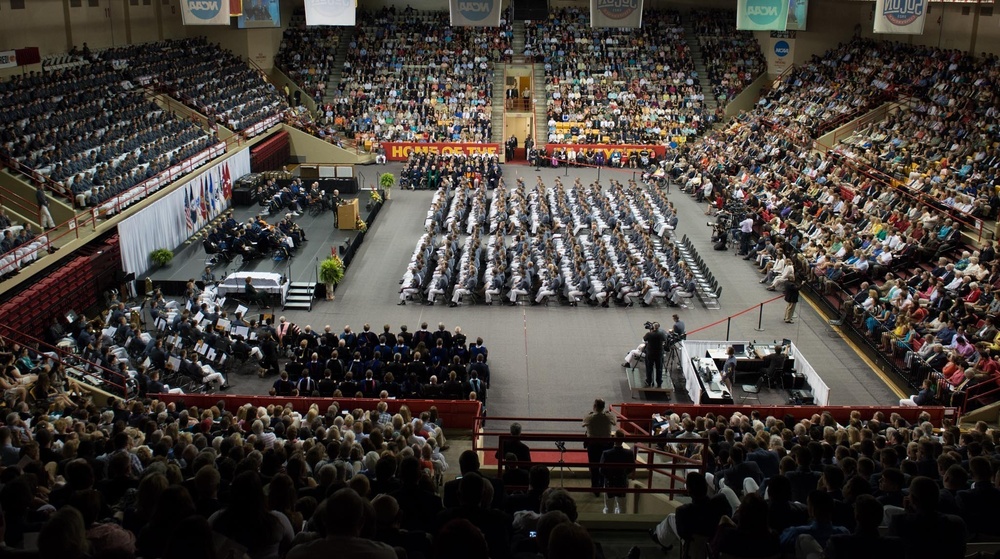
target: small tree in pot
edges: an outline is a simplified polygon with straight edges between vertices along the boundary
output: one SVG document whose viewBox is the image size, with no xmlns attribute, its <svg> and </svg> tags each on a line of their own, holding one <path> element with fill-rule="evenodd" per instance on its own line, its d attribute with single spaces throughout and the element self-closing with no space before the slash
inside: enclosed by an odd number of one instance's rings
<svg viewBox="0 0 1000 559">
<path fill-rule="evenodd" d="M 160 248 L 151 252 L 149 256 L 150 260 L 157 266 L 162 267 L 167 266 L 172 261 L 174 254 L 171 250 L 164 248 Z"/>
<path fill-rule="evenodd" d="M 345 268 L 343 260 L 339 256 L 333 255 L 320 263 L 319 276 L 319 280 L 326 286 L 326 300 L 334 300 L 334 288 L 344 278 Z"/>
<path fill-rule="evenodd" d="M 396 183 L 395 174 L 388 172 L 384 172 L 379 177 L 379 186 L 385 193 L 385 200 L 390 200 L 390 192 Z"/>
</svg>

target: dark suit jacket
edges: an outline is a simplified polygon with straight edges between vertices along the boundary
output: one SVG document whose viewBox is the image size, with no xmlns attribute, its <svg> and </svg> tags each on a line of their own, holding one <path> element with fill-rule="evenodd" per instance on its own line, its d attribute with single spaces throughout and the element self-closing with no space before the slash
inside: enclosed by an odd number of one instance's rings
<svg viewBox="0 0 1000 559">
<path fill-rule="evenodd" d="M 970 489 L 958 492 L 956 500 L 966 524 L 970 533 L 977 534 L 1000 535 L 1000 497 L 1000 489 L 985 484 L 981 484 Z"/>
<path fill-rule="evenodd" d="M 444 484 L 443 498 L 442 500 L 445 508 L 450 508 L 457 507 L 459 502 L 458 498 L 459 492 L 458 493 L 461 478 L 449 481 Z M 493 485 L 494 493 L 493 500 L 490 506 L 502 510 L 505 497 L 505 488 L 502 480 L 492 477 L 482 476 Z"/>
<path fill-rule="evenodd" d="M 887 536 L 852 534 L 841 534 L 829 537 L 824 556 L 828 559 L 857 559 L 863 557 L 877 557 L 881 559 L 905 559 L 900 538 Z"/>
<path fill-rule="evenodd" d="M 405 486 L 391 493 L 396 500 L 403 514 L 401 527 L 408 530 L 422 530 L 430 533 L 434 528 L 435 516 L 445 509 L 438 496 L 417 486 Z"/>
<path fill-rule="evenodd" d="M 759 448 L 747 454 L 746 459 L 751 462 L 756 463 L 765 479 L 769 479 L 779 473 L 779 460 L 776 453 L 762 448 Z"/>
<path fill-rule="evenodd" d="M 717 473 L 715 477 L 716 480 L 724 478 L 727 486 L 731 489 L 738 495 L 743 495 L 743 480 L 748 477 L 754 479 L 758 484 L 762 483 L 764 477 L 758 465 L 754 462 L 748 461 L 744 461 Z"/>
<path fill-rule="evenodd" d="M 960 517 L 938 513 L 932 514 L 908 513 L 893 516 L 889 525 L 889 535 L 899 537 L 902 541 L 902 549 L 907 559 L 957 557 L 964 557 L 968 537 L 965 525 Z"/>
<path fill-rule="evenodd" d="M 451 507 L 443 511 L 436 516 L 438 530 L 451 520 L 459 518 L 466 519 L 482 531 L 488 545 L 491 559 L 507 559 L 510 554 L 510 534 L 511 520 L 508 515 L 499 510 L 493 509 L 488 510 L 477 507 Z"/>
</svg>

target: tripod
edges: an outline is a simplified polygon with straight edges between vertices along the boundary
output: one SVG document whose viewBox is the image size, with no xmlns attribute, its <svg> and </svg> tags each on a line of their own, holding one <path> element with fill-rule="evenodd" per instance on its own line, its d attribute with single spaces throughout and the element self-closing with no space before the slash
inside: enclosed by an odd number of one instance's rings
<svg viewBox="0 0 1000 559">
<path fill-rule="evenodd" d="M 564 455 L 566 451 L 565 441 L 556 441 L 555 445 L 560 452 L 560 456 L 558 462 L 558 466 L 560 474 L 560 487 L 564 489 L 564 472 L 565 466 Z"/>
</svg>

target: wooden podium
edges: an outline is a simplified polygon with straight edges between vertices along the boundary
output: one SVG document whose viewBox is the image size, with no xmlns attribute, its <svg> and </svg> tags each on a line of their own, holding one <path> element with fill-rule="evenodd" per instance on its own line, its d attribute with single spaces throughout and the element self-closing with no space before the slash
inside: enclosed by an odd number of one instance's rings
<svg viewBox="0 0 1000 559">
<path fill-rule="evenodd" d="M 338 224 L 338 229 L 343 230 L 354 230 L 359 216 L 359 203 L 357 198 L 355 198 L 338 206 L 337 210 Z"/>
</svg>

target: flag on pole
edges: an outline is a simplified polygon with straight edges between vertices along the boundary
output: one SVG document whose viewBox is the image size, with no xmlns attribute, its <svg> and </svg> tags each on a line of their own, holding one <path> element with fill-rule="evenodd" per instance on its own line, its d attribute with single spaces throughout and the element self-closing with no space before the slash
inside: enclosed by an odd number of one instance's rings
<svg viewBox="0 0 1000 559">
<path fill-rule="evenodd" d="M 201 182 L 201 191 L 199 199 L 199 203 L 200 207 L 201 217 L 206 220 L 208 219 L 208 212 L 206 196 L 205 191 L 205 178 L 203 174 Z"/>
<path fill-rule="evenodd" d="M 185 189 L 184 194 L 184 211 L 183 209 L 186 225 L 189 232 L 193 229 L 193 223 L 191 215 L 191 207 L 189 194 L 187 189 Z"/>
<path fill-rule="evenodd" d="M 224 199 L 228 201 L 231 199 L 232 191 L 232 182 L 228 162 L 223 164 L 222 173 L 222 191 Z"/>
<path fill-rule="evenodd" d="M 208 192 L 210 211 L 211 215 L 215 213 L 216 205 L 216 198 L 214 190 L 214 183 L 211 169 L 208 174 Z"/>
<path fill-rule="evenodd" d="M 197 220 L 197 213 L 196 206 L 194 198 L 194 194 L 193 185 L 189 185 L 190 196 L 187 198 L 191 201 L 187 211 L 187 221 L 189 229 L 193 229 L 195 224 Z"/>
</svg>

